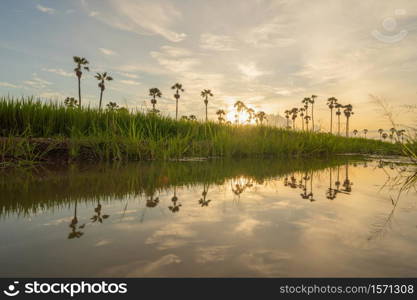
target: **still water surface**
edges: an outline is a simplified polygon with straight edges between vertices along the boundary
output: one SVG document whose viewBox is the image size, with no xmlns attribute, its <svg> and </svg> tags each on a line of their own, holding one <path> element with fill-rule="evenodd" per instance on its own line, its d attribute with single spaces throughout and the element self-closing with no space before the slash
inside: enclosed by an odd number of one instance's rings
<svg viewBox="0 0 417 300">
<path fill-rule="evenodd" d="M 198 162 L 153 162 L 113 165 L 72 166 L 61 170 L 11 171 L 0 173 L 0 276 L 43 277 L 65 276 L 142 277 L 200 277 L 205 276 L 244 277 L 312 277 L 417 276 L 417 195 L 415 190 L 398 194 L 406 166 L 350 157 L 327 160 L 290 161 L 270 160 L 218 160 Z"/>
</svg>

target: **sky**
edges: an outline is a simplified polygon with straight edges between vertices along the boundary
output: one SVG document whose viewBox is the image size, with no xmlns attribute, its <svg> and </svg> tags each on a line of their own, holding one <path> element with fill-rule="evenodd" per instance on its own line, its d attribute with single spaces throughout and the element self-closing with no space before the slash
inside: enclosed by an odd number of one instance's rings
<svg viewBox="0 0 417 300">
<path fill-rule="evenodd" d="M 84 72 L 82 82 L 83 104 L 98 105 L 99 91 L 94 73 L 106 71 L 115 79 L 106 86 L 103 103 L 114 101 L 129 108 L 147 109 L 151 106 L 148 94 L 149 88 L 158 87 L 163 94 L 156 107 L 164 114 L 175 115 L 175 102 L 171 86 L 177 82 L 183 83 L 185 91 L 180 100 L 179 115 L 195 114 L 201 119 L 204 114 L 204 104 L 200 95 L 201 89 L 211 89 L 214 95 L 209 104 L 210 117 L 215 119 L 215 111 L 219 108 L 230 110 L 234 102 L 240 100 L 256 110 L 262 110 L 269 114 L 282 114 L 287 108 L 302 107 L 301 100 L 313 94 L 318 95 L 315 106 L 316 124 L 324 129 L 329 127 L 330 112 L 326 105 L 327 98 L 334 96 L 343 104 L 352 104 L 355 114 L 351 120 L 352 128 L 373 130 L 390 125 L 370 95 L 383 99 L 395 111 L 403 105 L 417 105 L 417 33 L 417 2 L 413 0 L 390 1 L 386 0 L 303 0 L 253 0 L 243 1 L 155 0 L 151 1 L 137 0 L 2 0 L 0 4 L 0 95 L 25 96 L 31 95 L 60 102 L 67 97 L 77 97 L 77 82 L 72 59 L 74 55 L 88 58 L 92 72 Z M 398 123 L 410 124 L 416 116 L 397 110 Z"/>
</svg>

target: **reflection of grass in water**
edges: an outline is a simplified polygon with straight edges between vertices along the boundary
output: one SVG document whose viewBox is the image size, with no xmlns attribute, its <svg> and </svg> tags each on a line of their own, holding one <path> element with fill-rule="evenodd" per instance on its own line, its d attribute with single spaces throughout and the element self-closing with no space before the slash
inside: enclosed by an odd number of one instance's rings
<svg viewBox="0 0 417 300">
<path fill-rule="evenodd" d="M 64 171 L 42 169 L 34 171 L 15 170 L 0 174 L 0 189 L 1 193 L 0 210 L 0 215 L 6 215 L 10 213 L 17 213 L 25 215 L 35 213 L 39 210 L 54 207 L 66 207 L 72 202 L 76 200 L 88 202 L 100 200 L 102 202 L 115 199 L 122 199 L 128 196 L 135 197 L 144 195 L 149 197 L 157 193 L 177 186 L 214 185 L 222 185 L 228 180 L 244 176 L 257 183 L 261 183 L 268 179 L 283 176 L 294 172 L 303 171 L 309 172 L 344 163 L 354 158 L 340 157 L 327 160 L 312 159 L 308 160 L 259 160 L 255 159 L 235 160 L 215 160 L 200 162 L 150 162 L 132 163 L 124 165 L 111 164 L 93 165 L 89 167 L 74 165 Z"/>
</svg>

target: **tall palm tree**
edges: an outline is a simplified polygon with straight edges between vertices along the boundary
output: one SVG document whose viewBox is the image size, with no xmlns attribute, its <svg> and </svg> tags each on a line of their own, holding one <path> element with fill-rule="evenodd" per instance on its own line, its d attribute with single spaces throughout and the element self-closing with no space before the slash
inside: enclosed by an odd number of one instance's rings
<svg viewBox="0 0 417 300">
<path fill-rule="evenodd" d="M 342 105 L 338 103 L 337 103 L 335 107 L 336 108 L 337 108 L 336 114 L 338 118 L 338 135 L 340 135 L 340 118 L 342 111 L 341 113 L 341 108 L 344 106 Z"/>
<path fill-rule="evenodd" d="M 293 124 L 293 130 L 295 130 L 295 121 L 297 117 L 298 113 L 298 108 L 292 108 L 291 112 Z"/>
<path fill-rule="evenodd" d="M 309 131 L 309 120 L 311 120 L 311 117 L 308 115 L 307 114 L 304 118 L 306 123 L 306 131 Z"/>
<path fill-rule="evenodd" d="M 289 127 L 289 122 L 290 114 L 291 114 L 290 110 L 285 110 L 284 114 L 285 112 L 285 117 L 287 120 L 286 128 L 288 129 Z"/>
<path fill-rule="evenodd" d="M 208 108 L 207 110 L 208 102 L 208 98 L 209 96 L 212 97 L 214 96 L 211 91 L 212 90 L 207 89 L 203 89 L 205 90 L 201 91 L 201 96 L 202 96 L 204 100 L 205 107 L 206 123 L 208 120 Z"/>
<path fill-rule="evenodd" d="M 267 119 L 266 114 L 265 112 L 261 111 L 257 113 L 256 112 L 256 116 L 257 122 L 259 119 L 260 124 L 263 125 L 263 121 Z"/>
<path fill-rule="evenodd" d="M 335 97 L 330 97 L 329 99 L 328 97 L 327 104 L 331 112 L 330 125 L 330 133 L 332 133 L 333 116 L 333 110 L 335 107 L 338 101 Z"/>
<path fill-rule="evenodd" d="M 368 129 L 363 129 L 364 135 L 366 140 L 367 137 Z"/>
<path fill-rule="evenodd" d="M 219 123 L 223 123 L 225 121 L 224 117 L 226 114 L 224 110 L 223 109 L 219 109 L 218 111 L 217 109 L 216 115 L 218 115 L 218 117 Z"/>
<path fill-rule="evenodd" d="M 396 133 L 396 129 L 394 128 L 390 128 L 389 131 L 391 132 L 390 136 L 391 142 L 393 142 L 394 134 Z"/>
<path fill-rule="evenodd" d="M 350 117 L 354 114 L 352 110 L 353 106 L 350 104 L 344 106 L 344 114 L 346 118 L 346 137 L 349 137 L 349 121 Z"/>
<path fill-rule="evenodd" d="M 237 101 L 234 105 L 234 108 L 236 108 L 237 114 L 237 122 L 239 125 L 240 121 L 240 113 L 244 111 L 247 108 L 245 104 L 241 101 Z"/>
<path fill-rule="evenodd" d="M 300 115 L 302 126 L 302 131 L 304 131 L 304 119 L 305 113 L 304 115 L 305 109 L 306 108 L 299 108 Z"/>
<path fill-rule="evenodd" d="M 174 95 L 175 100 L 176 98 L 176 121 L 178 118 L 178 101 L 180 97 L 180 91 L 183 92 L 185 91 L 180 83 L 176 83 L 170 88 L 177 91 L 176 92 Z"/>
<path fill-rule="evenodd" d="M 306 110 L 306 115 L 308 115 L 308 107 L 311 102 L 311 99 L 307 97 L 305 97 L 302 101 L 303 105 L 304 103 L 305 112 Z"/>
<path fill-rule="evenodd" d="M 315 100 L 318 96 L 313 94 L 310 98 L 311 110 L 312 126 L 312 130 L 314 131 L 315 124 L 314 123 L 314 106 Z"/>
<path fill-rule="evenodd" d="M 76 68 L 74 70 L 76 75 L 78 79 L 78 94 L 79 98 L 78 103 L 79 107 L 81 107 L 81 84 L 82 70 L 90 71 L 88 70 L 90 70 L 88 66 L 89 63 L 87 59 L 83 57 L 74 56 L 73 59 L 74 63 L 76 64 Z"/>
<path fill-rule="evenodd" d="M 380 140 L 382 140 L 382 135 L 384 131 L 384 130 L 380 128 L 379 130 L 378 128 L 378 132 L 380 136 Z"/>
<path fill-rule="evenodd" d="M 356 130 L 353 130 L 354 137 L 355 136 L 358 134 L 358 130 L 354 129 Z"/>
<path fill-rule="evenodd" d="M 246 112 L 247 112 L 249 116 L 248 117 L 247 123 L 250 124 L 252 120 L 253 120 L 255 116 L 255 112 L 253 108 L 246 108 Z"/>
<path fill-rule="evenodd" d="M 113 79 L 112 77 L 107 74 L 107 72 L 103 72 L 105 73 L 97 73 L 95 76 L 95 77 L 99 82 L 98 86 L 100 89 L 99 109 L 100 110 L 101 110 L 103 93 L 105 89 L 105 81 L 112 81 Z"/>
<path fill-rule="evenodd" d="M 162 92 L 157 88 L 153 88 L 149 89 L 149 96 L 152 96 L 151 103 L 153 107 L 153 111 L 156 112 L 156 108 L 155 107 L 157 102 L 156 97 L 161 98 L 162 94 Z"/>
</svg>

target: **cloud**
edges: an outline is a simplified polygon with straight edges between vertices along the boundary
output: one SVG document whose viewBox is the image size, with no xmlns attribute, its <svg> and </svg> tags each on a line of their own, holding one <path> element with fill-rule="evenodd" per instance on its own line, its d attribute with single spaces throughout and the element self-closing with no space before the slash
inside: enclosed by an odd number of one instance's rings
<svg viewBox="0 0 417 300">
<path fill-rule="evenodd" d="M 104 54 L 109 56 L 113 55 L 117 55 L 115 54 L 117 53 L 112 50 L 104 48 L 99 48 L 99 51 Z"/>
<path fill-rule="evenodd" d="M 167 46 L 163 46 L 160 51 L 153 51 L 149 54 L 157 60 L 159 64 L 171 72 L 180 73 L 191 71 L 192 69 L 200 64 L 200 60 L 194 57 L 193 56 L 192 52 L 186 49 L 177 47 Z"/>
<path fill-rule="evenodd" d="M 232 45 L 234 41 L 232 38 L 226 35 L 216 35 L 208 33 L 203 33 L 200 37 L 200 47 L 204 49 L 210 50 L 221 51 L 232 51 L 236 50 Z"/>
<path fill-rule="evenodd" d="M 238 68 L 243 75 L 248 79 L 251 80 L 256 78 L 260 76 L 265 74 L 266 73 L 260 70 L 256 67 L 255 63 L 247 63 L 245 64 L 238 64 Z"/>
<path fill-rule="evenodd" d="M 121 80 L 117 81 L 123 84 L 132 85 L 140 85 L 140 82 L 139 82 L 132 80 Z"/>
<path fill-rule="evenodd" d="M 50 14 L 54 14 L 56 11 L 55 9 L 43 6 L 39 4 L 36 7 L 38 10 L 44 13 Z"/>
<path fill-rule="evenodd" d="M 6 82 L 0 82 L 0 87 L 13 88 L 20 88 L 21 86 L 16 85 Z"/>
<path fill-rule="evenodd" d="M 62 69 L 46 68 L 42 68 L 42 71 L 58 74 L 58 75 L 68 77 L 72 77 L 73 75 L 73 73 L 67 72 Z"/>
<path fill-rule="evenodd" d="M 117 74 L 118 74 L 125 77 L 133 79 L 136 79 L 140 77 L 138 75 L 124 72 L 117 72 Z"/>
<path fill-rule="evenodd" d="M 42 89 L 47 87 L 52 84 L 52 83 L 41 78 L 35 73 L 33 73 L 32 78 L 33 79 L 29 80 L 23 81 L 24 84 L 32 88 L 38 89 Z"/>
<path fill-rule="evenodd" d="M 91 11 L 89 14 L 90 17 L 94 17 L 99 15 L 99 12 L 95 11 Z"/>
<path fill-rule="evenodd" d="M 276 19 L 269 22 L 264 23 L 255 27 L 248 32 L 246 38 L 246 42 L 256 47 L 261 48 L 274 48 L 287 47 L 293 44 L 296 40 L 292 37 L 292 33 L 289 27 L 289 25 Z"/>
<path fill-rule="evenodd" d="M 172 42 L 178 42 L 183 40 L 187 34 L 177 32 L 171 29 L 175 22 L 181 19 L 182 15 L 173 5 L 167 2 L 130 0 L 124 1 L 122 6 L 119 1 L 113 0 L 96 1 L 92 0 L 84 2 L 88 9 L 91 7 L 99 7 L 103 10 L 98 14 L 93 14 L 97 19 L 112 27 L 142 35 L 159 35 Z"/>
</svg>

